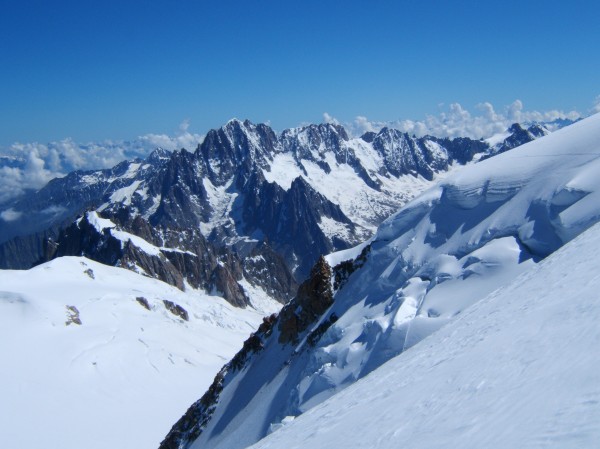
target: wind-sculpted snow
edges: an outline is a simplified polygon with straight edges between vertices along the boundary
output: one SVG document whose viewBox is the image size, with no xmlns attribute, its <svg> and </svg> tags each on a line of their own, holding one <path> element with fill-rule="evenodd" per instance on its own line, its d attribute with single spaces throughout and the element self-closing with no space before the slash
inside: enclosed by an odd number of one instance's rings
<svg viewBox="0 0 600 449">
<path fill-rule="evenodd" d="M 502 449 L 507 448 L 596 448 L 600 440 L 600 364 L 598 357 L 600 306 L 597 293 L 600 286 L 595 260 L 600 249 L 600 227 L 596 225 L 533 268 L 466 311 L 448 326 L 399 357 L 394 357 L 368 376 L 299 417 L 287 416 L 277 426 L 278 430 L 252 447 L 256 449 L 344 448 L 348 449 L 431 448 L 449 447 Z"/>
<path fill-rule="evenodd" d="M 289 416 L 297 416 L 348 386 L 414 345 L 462 313 L 466 308 L 535 266 L 536 262 L 547 256 L 598 221 L 600 217 L 600 118 L 599 114 L 548 136 L 456 172 L 411 202 L 383 223 L 370 241 L 355 250 L 329 256 L 330 265 L 340 265 L 334 269 L 334 303 L 310 325 L 299 329 L 297 335 L 280 344 L 283 321 L 295 307 L 298 318 L 302 308 L 298 297 L 285 307 L 276 325 L 277 329 L 237 374 L 225 377 L 222 390 L 196 442 L 184 441 L 182 447 L 202 448 L 221 447 L 244 447 L 262 438 Z"/>
</svg>

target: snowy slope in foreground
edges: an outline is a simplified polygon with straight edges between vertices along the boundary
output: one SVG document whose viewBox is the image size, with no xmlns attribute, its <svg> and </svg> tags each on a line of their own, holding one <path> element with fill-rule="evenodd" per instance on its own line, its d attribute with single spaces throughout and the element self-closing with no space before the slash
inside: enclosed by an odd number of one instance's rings
<svg viewBox="0 0 600 449">
<path fill-rule="evenodd" d="M 540 448 L 545 447 L 578 448 L 600 447 L 600 326 L 600 278 L 595 261 L 600 251 L 600 225 L 595 226 L 505 287 L 495 292 L 468 310 L 446 327 L 403 354 L 391 360 L 360 381 L 294 420 L 255 445 L 255 449 L 282 448 L 384 448 L 401 447 L 421 449 L 447 447 L 476 448 Z"/>
<path fill-rule="evenodd" d="M 210 382 L 223 363 L 232 356 L 247 336 L 257 328 L 263 317 L 256 310 L 235 308 L 220 298 L 207 296 L 189 289 L 186 293 L 159 281 L 141 276 L 127 270 L 102 265 L 84 258 L 64 257 L 26 271 L 0 271 L 0 420 L 1 446 L 16 448 L 106 449 L 155 447 L 181 413 Z M 188 314 L 188 322 L 167 310 L 163 300 L 168 300 L 184 308 Z M 65 325 L 71 316 L 75 320 L 76 310 L 82 323 Z M 136 297 L 145 297 L 150 311 L 137 301 Z"/>
</svg>

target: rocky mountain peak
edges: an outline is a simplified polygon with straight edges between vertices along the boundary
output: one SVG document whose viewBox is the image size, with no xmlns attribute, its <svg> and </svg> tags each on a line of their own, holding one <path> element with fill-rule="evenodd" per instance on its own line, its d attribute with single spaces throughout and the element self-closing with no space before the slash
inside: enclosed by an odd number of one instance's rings
<svg viewBox="0 0 600 449">
<path fill-rule="evenodd" d="M 447 150 L 432 140 L 425 138 L 418 139 L 398 130 L 384 127 L 373 138 L 372 143 L 373 147 L 383 157 L 386 170 L 393 176 L 398 177 L 404 175 L 422 176 L 428 180 L 432 180 L 435 172 L 447 170 L 449 162 L 451 158 Z"/>
<path fill-rule="evenodd" d="M 512 134 L 517 134 L 526 132 L 526 129 L 519 123 L 514 123 L 508 128 L 508 132 Z"/>
<path fill-rule="evenodd" d="M 214 185 L 222 185 L 238 173 L 240 169 L 246 174 L 256 168 L 266 168 L 273 156 L 278 150 L 277 145 L 277 137 L 274 131 L 266 125 L 254 125 L 249 120 L 242 121 L 235 119 L 229 121 L 226 125 L 216 130 L 212 130 L 208 132 L 203 142 L 196 151 L 196 155 L 205 167 L 208 175 Z"/>
<path fill-rule="evenodd" d="M 296 296 L 280 313 L 278 328 L 280 333 L 278 341 L 282 344 L 290 343 L 297 344 L 300 334 L 311 324 L 315 322 L 333 303 L 333 296 L 331 280 L 332 278 L 332 272 L 331 268 L 323 256 L 321 256 L 311 270 L 310 276 L 299 288 Z"/>
<path fill-rule="evenodd" d="M 365 133 L 359 138 L 368 143 L 372 143 L 377 135 L 377 133 L 370 131 Z"/>
<path fill-rule="evenodd" d="M 495 145 L 489 150 L 489 154 L 485 154 L 481 159 L 486 159 L 492 156 L 505 152 L 541 137 L 546 136 L 550 131 L 542 125 L 534 123 L 528 127 L 519 123 L 514 123 L 506 130 L 509 134 L 503 141 Z"/>
<path fill-rule="evenodd" d="M 148 155 L 145 160 L 147 163 L 154 164 L 159 164 L 166 161 L 170 159 L 171 155 L 171 151 L 165 149 L 158 147 Z"/>
<path fill-rule="evenodd" d="M 535 138 L 539 138 L 544 136 L 548 134 L 549 130 L 544 126 L 536 123 L 532 125 L 527 129 L 530 134 Z"/>
<path fill-rule="evenodd" d="M 338 124 L 326 123 L 324 124 L 312 124 L 304 127 L 288 129 L 283 131 L 280 137 L 280 141 L 284 151 L 291 152 L 298 161 L 304 159 L 317 162 L 322 160 L 327 152 L 333 152 L 337 157 L 350 139 L 344 127 Z"/>
</svg>

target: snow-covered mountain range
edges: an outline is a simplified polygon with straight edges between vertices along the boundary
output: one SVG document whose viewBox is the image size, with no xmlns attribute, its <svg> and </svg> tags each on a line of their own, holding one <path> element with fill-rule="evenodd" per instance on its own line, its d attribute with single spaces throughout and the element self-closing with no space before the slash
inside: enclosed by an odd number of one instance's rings
<svg viewBox="0 0 600 449">
<path fill-rule="evenodd" d="M 342 251 L 321 259 L 313 268 L 308 280 L 301 285 L 295 298 L 282 309 L 276 320 L 265 324 L 246 341 L 242 350 L 219 372 L 209 390 L 187 412 L 173 428 L 161 445 L 163 449 L 245 447 L 257 442 L 274 430 L 353 384 L 391 359 L 399 367 L 409 347 L 417 360 L 422 353 L 416 344 L 464 312 L 467 308 L 520 275 L 531 276 L 538 263 L 600 220 L 600 113 L 515 149 L 458 170 L 413 200 L 384 222 L 370 240 L 351 250 Z M 454 339 L 448 330 L 442 347 L 450 347 L 457 355 L 474 337 Z M 510 298 L 511 310 L 526 315 L 529 297 Z M 501 319 L 496 325 L 503 336 L 509 335 L 509 322 Z M 489 318 L 487 323 L 477 323 L 476 329 L 488 329 L 495 321 Z M 543 307 L 542 297 L 533 297 L 532 308 Z M 556 308 L 567 302 L 555 294 Z M 585 360 L 581 369 L 590 370 L 590 361 Z M 494 307 L 499 308 L 501 299 L 495 299 Z M 537 288 L 533 282 L 524 292 Z M 552 319 L 557 319 L 558 313 L 551 312 Z M 480 354 L 473 348 L 472 357 Z M 572 286 L 566 276 L 567 289 Z M 548 358 L 552 348 L 547 346 Z"/>
<path fill-rule="evenodd" d="M 0 265 L 4 268 L 22 268 L 63 255 L 82 255 L 95 260 L 131 269 L 165 281 L 180 288 L 187 282 L 194 287 L 217 292 L 237 306 L 249 304 L 246 283 L 285 303 L 293 296 L 297 286 L 295 279 L 303 280 L 320 255 L 351 247 L 370 237 L 381 222 L 401 205 L 458 166 L 499 153 L 544 135 L 549 131 L 537 124 L 525 129 L 516 123 L 506 133 L 487 140 L 418 138 L 387 128 L 352 139 L 341 126 L 332 124 L 312 125 L 286 130 L 277 135 L 269 126 L 234 119 L 218 130 L 210 130 L 195 152 L 155 150 L 146 160 L 125 161 L 111 169 L 73 173 L 52 181 L 46 187 L 4 205 L 0 222 Z M 109 219 L 111 224 L 106 229 L 90 224 Z M 115 233 L 134 238 L 119 239 Z M 151 246 L 159 250 L 143 251 Z"/>
<path fill-rule="evenodd" d="M 513 125 L 507 132 L 485 140 L 418 138 L 387 128 L 354 139 L 338 124 L 311 125 L 277 134 L 267 126 L 234 120 L 209 133 L 195 152 L 157 150 L 144 160 L 125 161 L 111 169 L 72 173 L 0 207 L 0 266 L 23 268 L 42 263 L 28 270 L 0 270 L 1 356 L 9 362 L 0 374 L 4 404 L 0 430 L 8 447 L 37 447 L 54 443 L 67 447 L 156 447 L 186 407 L 208 387 L 208 391 L 171 430 L 161 447 L 246 447 L 359 380 L 450 321 L 466 307 L 529 268 L 596 221 L 594 173 L 599 120 L 592 118 L 515 150 L 507 151 L 548 134 L 545 127 Z M 383 219 L 423 191 L 389 220 Z M 293 298 L 276 317 L 274 311 Z M 241 351 L 233 355 L 251 331 Z M 309 278 L 298 288 L 296 279 Z"/>
</svg>

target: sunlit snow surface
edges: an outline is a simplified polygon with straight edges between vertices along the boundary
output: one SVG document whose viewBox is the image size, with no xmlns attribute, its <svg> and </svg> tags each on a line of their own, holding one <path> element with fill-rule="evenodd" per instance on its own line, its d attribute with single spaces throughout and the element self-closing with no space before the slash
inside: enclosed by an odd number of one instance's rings
<svg viewBox="0 0 600 449">
<path fill-rule="evenodd" d="M 327 175 L 319 165 L 308 159 L 296 160 L 292 154 L 282 153 L 275 155 L 269 170 L 262 170 L 267 181 L 276 183 L 285 189 L 289 189 L 294 179 L 302 177 L 315 189 L 336 205 L 356 224 L 368 230 L 364 235 L 370 235 L 376 229 L 376 225 L 396 210 L 399 204 L 403 204 L 430 186 L 432 182 L 425 179 L 421 176 L 407 175 L 386 177 L 379 174 L 383 167 L 382 157 L 370 144 L 360 139 L 353 139 L 343 144 L 354 153 L 361 164 L 380 185 L 378 190 L 367 184 L 347 162 L 338 163 L 333 153 L 329 152 L 322 155 L 314 155 L 315 159 L 325 163 L 333 169 Z M 342 223 L 334 224 L 321 222 L 321 227 L 326 235 L 330 237 L 336 235 L 346 238 L 346 231 Z M 448 175 L 447 171 L 435 174 L 438 180 Z M 455 170 L 458 165 L 450 167 L 450 171 Z"/>
<path fill-rule="evenodd" d="M 8 448 L 113 449 L 156 448 L 171 426 L 208 386 L 219 369 L 238 350 L 242 343 L 261 321 L 262 314 L 252 309 L 236 309 L 220 298 L 208 296 L 192 290 L 184 293 L 166 284 L 123 269 L 105 266 L 84 258 L 64 257 L 26 271 L 0 271 L 0 424 L 1 446 Z M 169 300 L 183 307 L 189 313 L 189 321 L 185 321 L 166 310 L 163 300 Z M 66 324 L 70 313 L 66 306 L 73 306 L 78 310 L 82 325 Z M 143 296 L 151 306 L 149 311 L 135 300 Z M 268 308 L 272 305 L 263 299 L 262 305 Z"/>
<path fill-rule="evenodd" d="M 277 331 L 245 370 L 228 381 L 210 421 L 192 448 L 230 448 L 244 447 L 261 439 L 290 416 L 298 416 L 367 375 L 459 316 L 471 305 L 535 267 L 536 263 L 600 220 L 600 113 L 569 127 L 500 155 L 456 171 L 440 183 L 412 201 L 381 225 L 367 247 L 328 256 L 332 264 L 355 257 L 364 250 L 367 258 L 335 296 L 335 302 L 323 316 L 324 321 L 334 314 L 339 318 L 310 349 L 302 339 L 296 346 L 280 347 Z M 579 284 L 569 284 L 570 289 L 579 289 Z"/>
<path fill-rule="evenodd" d="M 276 431 L 253 447 L 257 449 L 286 448 L 431 448 L 450 447 L 473 448 L 600 448 L 600 278 L 595 261 L 600 251 L 600 226 L 596 225 L 503 288 L 471 307 L 446 327 L 325 402 L 293 420 L 288 417 Z"/>
</svg>

